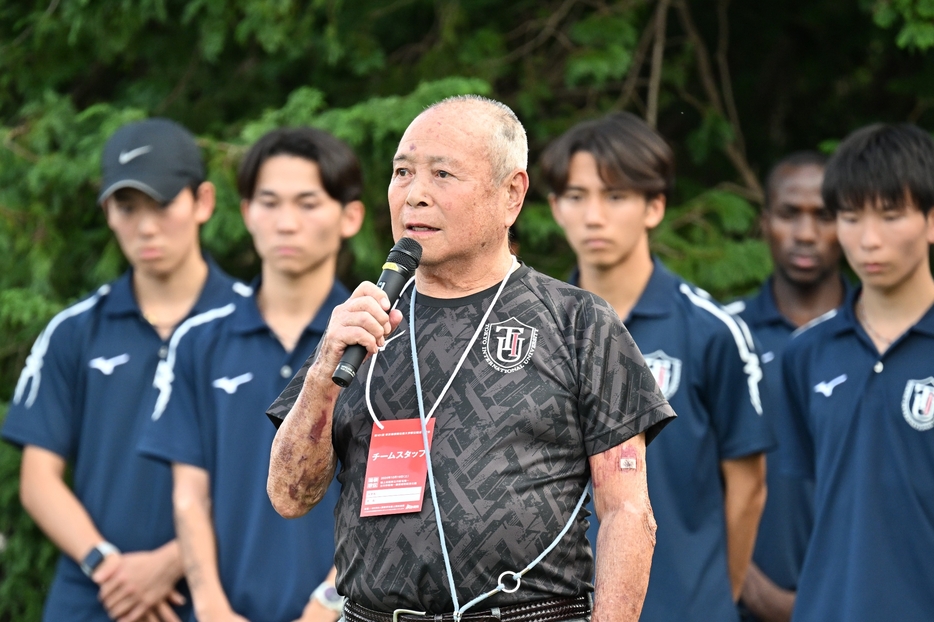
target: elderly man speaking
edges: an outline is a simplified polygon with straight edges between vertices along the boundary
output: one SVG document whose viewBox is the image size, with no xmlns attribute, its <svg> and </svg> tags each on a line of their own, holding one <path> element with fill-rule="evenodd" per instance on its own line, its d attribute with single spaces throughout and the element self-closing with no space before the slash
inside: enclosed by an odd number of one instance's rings
<svg viewBox="0 0 934 622">
<path fill-rule="evenodd" d="M 526 133 L 513 112 L 501 103 L 475 96 L 457 96 L 433 105 L 413 120 L 399 143 L 388 193 L 394 237 L 416 239 L 424 251 L 413 282 L 392 309 L 385 293 L 373 283 L 362 283 L 347 302 L 336 307 L 318 350 L 268 412 L 282 421 L 273 445 L 267 489 L 275 509 L 287 517 L 303 515 L 323 496 L 339 461 L 341 493 L 336 512 L 337 590 L 347 599 L 343 611 L 345 622 L 489 621 L 512 622 L 591 620 L 637 621 L 646 590 L 655 538 L 655 524 L 646 487 L 645 446 L 674 415 L 633 341 L 613 309 L 593 295 L 533 271 L 510 254 L 507 231 L 520 212 L 528 186 Z M 347 346 L 362 344 L 370 355 L 349 387 L 342 391 L 330 379 Z M 593 556 L 585 536 L 588 521 L 582 508 L 591 478 L 600 527 L 595 587 Z"/>
</svg>

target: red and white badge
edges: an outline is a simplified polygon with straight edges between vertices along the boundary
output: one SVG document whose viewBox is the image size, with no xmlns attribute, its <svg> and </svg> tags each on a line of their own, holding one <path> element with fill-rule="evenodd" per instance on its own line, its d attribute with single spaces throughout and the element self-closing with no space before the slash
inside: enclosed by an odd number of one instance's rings
<svg viewBox="0 0 934 622">
<path fill-rule="evenodd" d="M 420 419 L 384 420 L 382 430 L 375 423 L 372 429 L 360 517 L 365 517 L 418 512 L 422 509 L 427 477 L 427 457 L 423 442 Z M 430 418 L 427 423 L 428 442 L 430 447 L 432 441 L 435 418 Z"/>
</svg>

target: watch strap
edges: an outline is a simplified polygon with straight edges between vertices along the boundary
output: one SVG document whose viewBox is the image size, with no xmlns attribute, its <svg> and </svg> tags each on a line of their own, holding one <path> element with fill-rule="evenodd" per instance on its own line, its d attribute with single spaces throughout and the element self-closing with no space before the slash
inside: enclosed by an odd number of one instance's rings
<svg viewBox="0 0 934 622">
<path fill-rule="evenodd" d="M 95 546 L 85 557 L 80 563 L 80 567 L 82 571 L 86 576 L 91 577 L 93 573 L 100 565 L 108 555 L 121 552 L 114 544 L 104 541 Z"/>
</svg>

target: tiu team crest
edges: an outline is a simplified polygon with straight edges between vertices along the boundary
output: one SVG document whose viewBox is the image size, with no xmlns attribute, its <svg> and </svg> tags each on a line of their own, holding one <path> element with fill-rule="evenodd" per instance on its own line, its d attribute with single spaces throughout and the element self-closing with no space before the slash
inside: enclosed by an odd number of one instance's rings
<svg viewBox="0 0 934 622">
<path fill-rule="evenodd" d="M 505 373 L 510 373 L 523 368 L 531 358 L 537 344 L 537 330 L 520 322 L 515 317 L 511 317 L 507 320 L 493 324 L 487 324 L 484 332 L 483 345 L 483 353 L 489 365 L 496 370 Z"/>
<path fill-rule="evenodd" d="M 670 400 L 679 387 L 681 377 L 682 361 L 667 355 L 661 349 L 643 356 L 665 398 Z"/>
<path fill-rule="evenodd" d="M 925 431 L 934 427 L 934 376 L 921 380 L 909 380 L 906 385 L 902 401 L 902 412 L 909 425 L 920 431 Z"/>
</svg>

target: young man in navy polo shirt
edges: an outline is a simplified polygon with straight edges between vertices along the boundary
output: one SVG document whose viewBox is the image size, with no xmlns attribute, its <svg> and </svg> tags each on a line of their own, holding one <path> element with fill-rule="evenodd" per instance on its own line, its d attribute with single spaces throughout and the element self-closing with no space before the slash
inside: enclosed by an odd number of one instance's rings
<svg viewBox="0 0 934 622">
<path fill-rule="evenodd" d="M 778 405 L 782 391 L 780 357 L 794 330 L 842 304 L 848 288 L 840 272 L 841 250 L 837 240 L 835 218 L 824 205 L 821 188 L 827 156 L 816 152 L 798 152 L 784 158 L 773 167 L 766 180 L 766 199 L 760 220 L 764 238 L 768 242 L 775 269 L 773 274 L 754 297 L 727 306 L 745 321 L 761 345 L 764 380 L 763 396 L 770 406 L 769 415 L 779 418 L 787 415 L 786 409 Z M 791 617 L 797 583 L 813 520 L 813 479 L 785 476 L 774 468 L 767 468 L 768 497 L 760 524 L 753 557 L 742 593 L 745 619 L 766 622 L 787 622 Z M 781 433 L 787 431 L 787 426 L 775 426 L 779 445 L 766 456 L 769 466 L 778 463 L 782 450 L 793 440 L 782 442 Z"/>
<path fill-rule="evenodd" d="M 934 231 L 934 141 L 928 133 L 912 125 L 873 125 L 858 130 L 845 139 L 827 165 L 822 192 L 826 207 L 836 215 L 839 243 L 862 285 L 837 312 L 830 312 L 791 340 L 781 361 L 791 421 L 800 442 L 790 447 L 779 467 L 793 474 L 813 475 L 815 479 L 815 519 L 798 586 L 793 619 L 831 621 L 930 620 L 934 611 L 934 593 L 930 581 L 934 547 L 934 287 L 929 257 Z"/>
<path fill-rule="evenodd" d="M 167 359 L 162 375 L 173 380 L 162 385 L 163 394 L 140 445 L 141 452 L 173 464 L 175 517 L 198 621 L 234 620 L 260 622 L 337 619 L 342 602 L 328 576 L 334 561 L 334 510 L 339 490 L 334 482 L 322 502 L 301 519 L 285 520 L 274 511 L 265 489 L 274 429 L 263 413 L 314 350 L 322 336 L 333 308 L 350 294 L 334 277 L 340 244 L 359 230 L 364 214 L 360 165 L 349 147 L 323 131 L 307 128 L 273 130 L 249 150 L 237 174 L 242 214 L 263 266 L 251 297 L 194 318 L 182 326 Z"/>
<path fill-rule="evenodd" d="M 577 284 L 607 300 L 620 315 L 656 376 L 656 381 L 679 417 L 646 453 L 649 491 L 658 524 L 658 538 L 641 621 L 737 621 L 736 602 L 748 566 L 765 497 L 763 452 L 773 447 L 772 434 L 762 417 L 758 383 L 762 374 L 748 329 L 702 291 L 670 273 L 649 251 L 649 231 L 661 222 L 673 182 L 673 153 L 661 137 L 633 114 L 623 113 L 575 126 L 547 148 L 541 165 L 550 186 L 552 213 L 564 230 L 578 260 Z"/>
<path fill-rule="evenodd" d="M 131 267 L 121 278 L 98 289 L 95 294 L 59 313 L 36 340 L 16 387 L 2 435 L 8 441 L 23 447 L 20 494 L 25 509 L 62 552 L 44 611 L 44 621 L 178 620 L 188 609 L 171 609 L 185 601 L 175 585 L 184 573 L 171 517 L 171 470 L 136 454 L 135 445 L 151 406 L 153 375 L 160 360 L 165 358 L 173 330 L 188 317 L 237 299 L 238 284 L 202 256 L 198 230 L 214 211 L 215 189 L 205 178 L 201 155 L 192 136 L 183 127 L 162 118 L 125 125 L 108 140 L 102 156 L 103 186 L 99 199 L 110 227 Z M 70 464 L 74 487 L 67 486 L 63 475 Z"/>
</svg>

